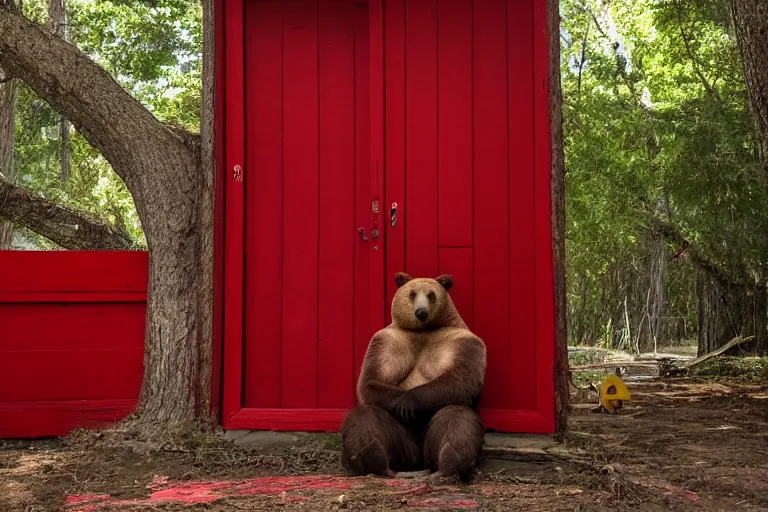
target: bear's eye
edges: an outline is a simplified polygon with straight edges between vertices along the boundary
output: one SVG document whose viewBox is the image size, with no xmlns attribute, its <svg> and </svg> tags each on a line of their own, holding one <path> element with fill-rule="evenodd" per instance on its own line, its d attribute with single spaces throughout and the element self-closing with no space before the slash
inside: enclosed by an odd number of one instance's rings
<svg viewBox="0 0 768 512">
<path fill-rule="evenodd" d="M 428 300 L 433 302 L 436 300 L 436 296 L 435 292 L 431 291 L 427 293 Z"/>
<path fill-rule="evenodd" d="M 415 299 L 416 295 L 416 292 L 413 290 L 412 289 L 409 295 L 411 300 Z"/>
</svg>

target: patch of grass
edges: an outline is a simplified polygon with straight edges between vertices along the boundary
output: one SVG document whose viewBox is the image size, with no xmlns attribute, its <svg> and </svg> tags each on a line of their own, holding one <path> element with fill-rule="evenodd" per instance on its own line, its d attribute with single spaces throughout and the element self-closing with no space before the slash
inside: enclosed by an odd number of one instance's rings
<svg viewBox="0 0 768 512">
<path fill-rule="evenodd" d="M 588 348 L 581 350 L 569 351 L 568 357 L 570 366 L 575 366 L 587 364 L 597 364 L 605 362 L 608 355 L 608 351 L 600 349 Z"/>
</svg>

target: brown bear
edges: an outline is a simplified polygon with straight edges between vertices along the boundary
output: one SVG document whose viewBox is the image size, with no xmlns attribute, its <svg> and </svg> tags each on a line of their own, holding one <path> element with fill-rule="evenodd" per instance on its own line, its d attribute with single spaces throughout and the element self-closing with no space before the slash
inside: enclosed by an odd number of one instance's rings
<svg viewBox="0 0 768 512">
<path fill-rule="evenodd" d="M 486 348 L 484 342 L 470 331 L 459 314 L 448 292 L 454 283 L 451 275 L 442 275 L 436 278 L 414 278 L 400 271 L 394 278 L 398 287 L 392 302 L 392 323 L 372 336 L 363 362 L 357 388 L 359 405 L 348 414 L 342 427 L 342 461 L 346 468 L 355 475 L 411 476 L 426 468 L 421 474 L 432 474 L 430 478 L 441 477 L 456 478 L 467 481 L 473 472 L 481 454 L 485 429 L 476 410 L 483 388 L 486 370 Z"/>
</svg>

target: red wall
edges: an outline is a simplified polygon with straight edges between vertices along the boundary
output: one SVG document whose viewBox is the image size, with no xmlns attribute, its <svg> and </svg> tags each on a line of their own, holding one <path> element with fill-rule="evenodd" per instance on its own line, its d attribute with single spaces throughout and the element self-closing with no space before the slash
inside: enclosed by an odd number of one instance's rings
<svg viewBox="0 0 768 512">
<path fill-rule="evenodd" d="M 143 369 L 143 353 L 148 262 L 146 252 L 86 252 L 64 251 L 48 252 L 0 251 L 0 438 L 61 436 L 75 428 L 105 426 L 119 420 L 133 410 L 139 392 Z"/>
</svg>

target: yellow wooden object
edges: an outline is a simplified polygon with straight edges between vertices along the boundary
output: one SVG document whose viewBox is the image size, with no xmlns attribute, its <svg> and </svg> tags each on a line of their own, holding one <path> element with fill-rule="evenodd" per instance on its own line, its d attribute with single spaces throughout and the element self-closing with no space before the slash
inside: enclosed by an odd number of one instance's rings
<svg viewBox="0 0 768 512">
<path fill-rule="evenodd" d="M 611 374 L 606 377 L 601 386 L 600 391 L 600 403 L 603 409 L 607 412 L 613 414 L 622 408 L 623 402 L 631 400 L 630 392 L 622 380 L 617 375 Z"/>
</svg>

